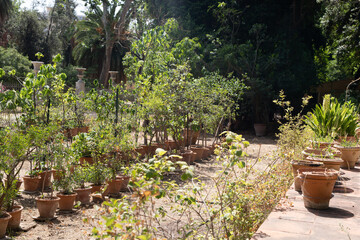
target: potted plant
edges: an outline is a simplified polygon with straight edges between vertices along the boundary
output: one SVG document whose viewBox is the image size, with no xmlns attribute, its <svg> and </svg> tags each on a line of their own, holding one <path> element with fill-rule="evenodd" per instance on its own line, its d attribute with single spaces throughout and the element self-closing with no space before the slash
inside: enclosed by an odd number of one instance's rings
<svg viewBox="0 0 360 240">
<path fill-rule="evenodd" d="M 95 138 L 94 139 L 95 132 L 91 132 L 89 133 L 81 133 L 79 134 L 75 137 L 71 147 L 73 147 L 72 148 L 79 158 L 80 164 L 84 164 L 86 163 L 91 164 L 94 162 L 93 157 L 92 155 L 96 147 Z"/>
<path fill-rule="evenodd" d="M 54 181 L 54 185 L 57 191 L 58 189 L 59 193 L 57 193 L 57 197 L 59 197 L 59 207 L 60 211 L 72 211 L 77 195 L 77 194 L 78 193 L 74 192 L 75 181 L 73 175 L 70 171 L 64 171 L 62 177 Z"/>
<path fill-rule="evenodd" d="M 338 177 L 338 171 L 331 169 L 330 170 L 326 169 L 319 169 L 315 170 L 301 172 L 300 176 L 302 180 L 302 188 L 304 203 L 305 207 L 309 208 L 318 209 L 327 209 L 329 206 L 329 202 L 332 196 L 332 192 L 336 181 Z"/>
<path fill-rule="evenodd" d="M 94 164 L 90 165 L 89 165 L 85 167 L 88 172 L 88 180 L 91 184 L 92 182 L 91 189 L 91 193 L 97 192 L 101 192 L 101 187 L 102 189 L 103 185 L 110 174 L 110 170 L 106 163 L 98 161 L 97 160 Z"/>
<path fill-rule="evenodd" d="M 339 166 L 342 168 L 353 169 L 355 166 L 356 162 L 357 162 L 360 155 L 360 145 L 355 141 L 343 141 L 333 146 L 341 152 L 341 158 L 343 161 L 343 163 Z"/>
<path fill-rule="evenodd" d="M 91 187 L 87 187 L 85 184 L 89 179 L 89 172 L 87 168 L 85 167 L 77 167 L 72 174 L 76 184 L 75 183 L 76 188 L 73 190 L 77 193 L 76 200 L 81 202 L 81 204 L 89 204 L 90 202 Z"/>
</svg>

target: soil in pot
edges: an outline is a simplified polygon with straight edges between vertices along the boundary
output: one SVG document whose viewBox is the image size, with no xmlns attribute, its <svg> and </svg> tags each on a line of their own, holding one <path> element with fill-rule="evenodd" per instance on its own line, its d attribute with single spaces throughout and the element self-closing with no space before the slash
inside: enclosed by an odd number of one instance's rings
<svg viewBox="0 0 360 240">
<path fill-rule="evenodd" d="M 0 239 L 4 238 L 6 233 L 6 228 L 7 230 L 8 223 L 11 218 L 11 215 L 7 213 L 4 213 L 4 215 L 3 213 L 1 217 L 0 215 Z"/>
<path fill-rule="evenodd" d="M 36 198 L 37 207 L 40 215 L 39 218 L 44 219 L 50 219 L 54 218 L 56 209 L 58 208 L 60 198 L 59 197 L 45 198 L 38 198 L 40 197 Z"/>
<path fill-rule="evenodd" d="M 325 169 L 316 169 L 318 170 L 305 171 L 300 173 L 301 180 L 303 181 L 302 187 L 303 197 L 305 207 L 315 209 L 327 209 L 329 206 L 329 202 L 332 196 L 332 192 L 336 181 L 338 177 L 338 171 Z"/>
<path fill-rule="evenodd" d="M 93 188 L 78 188 L 80 189 L 75 189 L 73 190 L 77 193 L 76 200 L 76 201 L 80 201 L 82 205 L 83 204 L 88 204 L 90 203 L 90 199 L 91 189 Z"/>
<path fill-rule="evenodd" d="M 35 176 L 33 177 L 29 176 L 25 176 L 23 177 L 24 185 L 24 190 L 29 192 L 33 192 L 38 191 L 38 190 L 40 186 L 41 177 L 39 176 Z"/>
<path fill-rule="evenodd" d="M 10 229 L 19 229 L 20 224 L 21 220 L 21 214 L 24 206 L 18 205 L 13 206 L 13 207 L 11 212 L 7 212 L 11 215 L 12 218 L 9 220 L 7 228 Z"/>
<path fill-rule="evenodd" d="M 360 147 L 344 147 L 337 145 L 334 146 L 341 151 L 341 158 L 343 161 L 343 162 L 340 166 L 341 168 L 348 169 L 353 169 L 355 166 L 356 162 L 357 162 L 360 155 Z"/>
<path fill-rule="evenodd" d="M 59 196 L 59 209 L 62 211 L 70 211 L 72 210 L 76 199 L 77 193 L 66 194 L 62 193 L 58 193 L 57 196 L 58 198 Z"/>
</svg>

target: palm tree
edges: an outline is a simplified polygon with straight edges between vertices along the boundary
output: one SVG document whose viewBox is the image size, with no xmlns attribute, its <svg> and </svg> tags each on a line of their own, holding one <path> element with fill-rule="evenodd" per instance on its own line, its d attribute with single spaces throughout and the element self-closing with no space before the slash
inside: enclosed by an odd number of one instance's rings
<svg viewBox="0 0 360 240">
<path fill-rule="evenodd" d="M 6 19 L 9 14 L 12 7 L 12 1 L 10 0 L 0 0 L 0 24 Z"/>
<path fill-rule="evenodd" d="M 117 11 L 118 6 L 115 4 L 106 5 L 107 1 L 103 1 L 103 10 L 96 4 L 87 15 L 85 20 L 79 21 L 76 25 L 76 33 L 75 35 L 76 45 L 73 52 L 73 55 L 78 64 L 85 66 L 92 66 L 96 65 L 101 67 L 100 76 L 100 82 L 106 86 L 107 86 L 108 73 L 111 65 L 120 65 L 120 73 L 122 70 L 122 58 L 126 51 L 126 47 L 128 44 L 128 40 L 123 36 L 126 28 L 125 19 L 129 10 L 129 5 L 133 0 L 126 0 L 124 5 L 121 9 Z M 129 4 L 125 6 L 127 2 Z"/>
</svg>

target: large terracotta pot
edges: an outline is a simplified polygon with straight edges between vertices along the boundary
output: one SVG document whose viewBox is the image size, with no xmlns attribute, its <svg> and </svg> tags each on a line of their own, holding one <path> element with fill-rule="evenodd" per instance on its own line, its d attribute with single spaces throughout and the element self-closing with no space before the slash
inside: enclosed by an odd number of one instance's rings
<svg viewBox="0 0 360 240">
<path fill-rule="evenodd" d="M 71 211 L 73 208 L 77 195 L 77 193 L 67 194 L 59 193 L 58 192 L 57 197 L 59 197 L 59 209 L 62 211 Z"/>
<path fill-rule="evenodd" d="M 255 123 L 254 125 L 255 135 L 258 136 L 264 136 L 266 135 L 266 131 L 267 125 L 265 124 L 259 123 Z"/>
<path fill-rule="evenodd" d="M 202 159 L 203 157 L 204 148 L 200 147 L 191 147 L 191 150 L 196 153 L 194 161 L 198 161 Z"/>
<path fill-rule="evenodd" d="M 321 162 L 310 161 L 302 160 L 293 160 L 292 162 L 291 160 L 293 174 L 294 178 L 294 186 L 296 191 L 301 191 L 301 182 L 299 177 L 298 176 L 298 170 L 301 169 L 305 169 L 309 170 L 319 168 L 324 168 L 324 164 Z"/>
<path fill-rule="evenodd" d="M 24 185 L 24 190 L 29 192 L 33 192 L 38 191 L 38 190 L 40 186 L 41 177 L 39 176 L 35 176 L 33 177 L 29 176 L 25 176 L 23 177 Z"/>
<path fill-rule="evenodd" d="M 332 196 L 332 192 L 336 181 L 338 177 L 338 171 L 333 170 L 321 169 L 306 171 L 300 173 L 300 176 L 303 182 L 302 186 L 303 198 L 305 207 L 309 208 L 318 209 L 327 209 L 329 206 L 329 202 Z"/>
<path fill-rule="evenodd" d="M 50 219 L 54 218 L 56 209 L 58 208 L 60 198 L 59 197 L 47 198 L 38 198 L 40 197 L 36 198 L 37 207 L 40 215 L 39 218 L 46 219 Z"/>
<path fill-rule="evenodd" d="M 13 206 L 13 207 L 11 212 L 7 212 L 11 215 L 12 218 L 9 220 L 7 228 L 10 229 L 18 229 L 20 225 L 21 219 L 21 214 L 24 206 L 18 205 Z"/>
<path fill-rule="evenodd" d="M 92 188 L 88 187 L 90 188 L 83 188 L 75 189 L 73 190 L 77 193 L 76 200 L 76 201 L 80 201 L 82 205 L 83 204 L 89 204 L 90 202 L 90 198 L 91 190 Z"/>
<path fill-rule="evenodd" d="M 343 160 L 339 158 L 327 158 L 311 157 L 307 157 L 306 160 L 312 161 L 321 162 L 323 163 L 325 168 L 329 169 L 333 169 L 337 171 L 341 170 L 340 169 L 340 166 L 343 162 Z"/>
<path fill-rule="evenodd" d="M 6 233 L 6 228 L 7 230 L 8 223 L 11 218 L 11 215 L 7 213 L 5 213 L 4 216 L 0 217 L 0 239 L 4 238 Z"/>
<path fill-rule="evenodd" d="M 360 155 L 360 147 L 344 147 L 339 145 L 335 145 L 335 148 L 339 149 L 341 152 L 341 158 L 343 161 L 343 162 L 340 166 L 341 168 L 352 169 L 355 167 L 356 162 L 357 162 Z"/>
</svg>

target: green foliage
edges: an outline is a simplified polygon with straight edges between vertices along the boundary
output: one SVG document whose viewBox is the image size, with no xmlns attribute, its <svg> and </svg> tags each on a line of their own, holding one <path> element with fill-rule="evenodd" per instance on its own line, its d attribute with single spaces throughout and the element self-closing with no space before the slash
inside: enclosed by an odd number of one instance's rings
<svg viewBox="0 0 360 240">
<path fill-rule="evenodd" d="M 3 68 L 4 71 L 8 72 L 12 70 L 15 70 L 18 77 L 24 77 L 30 70 L 31 63 L 28 58 L 20 54 L 16 49 L 12 48 L 8 48 L 6 49 L 2 47 L 0 47 L 0 68 Z M 6 81 L 8 79 L 2 79 Z"/>
<path fill-rule="evenodd" d="M 350 102 L 346 102 L 343 104 L 339 103 L 337 99 L 328 95 L 324 95 L 323 105 L 316 105 L 314 110 L 306 117 L 306 124 L 310 127 L 317 137 L 325 137 L 329 136 L 333 138 L 340 136 L 354 136 L 357 126 L 358 116 L 357 109 L 354 104 Z"/>
</svg>

